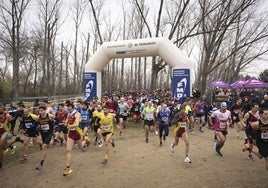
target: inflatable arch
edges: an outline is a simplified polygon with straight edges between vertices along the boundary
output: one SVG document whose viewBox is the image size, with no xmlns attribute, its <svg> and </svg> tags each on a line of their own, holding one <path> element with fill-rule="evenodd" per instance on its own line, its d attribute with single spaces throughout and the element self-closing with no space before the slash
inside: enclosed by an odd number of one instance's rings
<svg viewBox="0 0 268 188">
<path fill-rule="evenodd" d="M 90 60 L 85 66 L 84 79 L 84 85 L 85 97 L 88 102 L 90 100 L 97 95 L 100 99 L 102 93 L 101 88 L 101 72 L 111 59 L 118 58 L 144 57 L 147 56 L 160 56 L 168 64 L 172 67 L 172 93 L 175 98 L 180 99 L 184 95 L 190 96 L 192 92 L 191 88 L 191 74 L 193 68 L 193 64 L 187 56 L 180 50 L 167 38 L 161 37 L 157 38 L 151 38 L 131 40 L 108 42 L 103 43 L 97 50 Z"/>
</svg>

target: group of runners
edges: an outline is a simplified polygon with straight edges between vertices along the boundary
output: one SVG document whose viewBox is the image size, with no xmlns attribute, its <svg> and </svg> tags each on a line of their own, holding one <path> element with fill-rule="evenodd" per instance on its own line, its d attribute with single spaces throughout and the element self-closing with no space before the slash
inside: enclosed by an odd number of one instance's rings
<svg viewBox="0 0 268 188">
<path fill-rule="evenodd" d="M 0 170 L 2 166 L 3 157 L 6 150 L 12 150 L 14 142 L 21 142 L 23 145 L 23 154 L 19 160 L 26 161 L 28 157 L 29 142 L 39 146 L 42 153 L 40 159 L 40 163 L 36 166 L 36 170 L 42 170 L 47 154 L 47 149 L 50 144 L 58 144 L 62 145 L 66 144 L 66 166 L 63 172 L 63 176 L 69 175 L 72 171 L 71 166 L 72 150 L 76 145 L 84 153 L 91 142 L 99 147 L 104 147 L 104 159 L 100 162 L 104 165 L 108 163 L 110 152 L 110 146 L 115 147 L 113 136 L 117 127 L 119 137 L 123 136 L 128 121 L 133 120 L 135 124 L 141 123 L 145 134 L 145 143 L 149 143 L 149 132 L 159 135 L 159 147 L 163 147 L 163 142 L 169 134 L 169 130 L 173 127 L 174 140 L 170 145 L 170 152 L 174 154 L 174 147 L 178 144 L 180 139 L 183 139 L 185 146 L 185 163 L 192 163 L 189 156 L 190 148 L 188 132 L 193 132 L 197 129 L 200 133 L 204 132 L 203 127 L 213 128 L 215 131 L 213 136 L 216 142 L 215 149 L 216 154 L 221 157 L 223 156 L 221 150 L 225 143 L 228 132 L 228 127 L 233 128 L 235 125 L 239 131 L 244 130 L 247 136 L 242 151 L 249 153 L 249 160 L 253 160 L 252 153 L 261 158 L 265 158 L 266 164 L 266 168 L 268 171 L 268 108 L 262 103 L 260 104 L 252 102 L 249 110 L 242 113 L 244 106 L 242 107 L 243 99 L 238 98 L 235 104 L 229 107 L 226 102 L 221 102 L 219 106 L 212 102 L 206 115 L 204 112 L 204 104 L 201 99 L 196 105 L 190 97 L 181 104 L 169 99 L 160 99 L 132 96 L 104 96 L 99 100 L 95 98 L 91 102 L 67 100 L 65 103 L 60 103 L 53 109 L 51 105 L 46 100 L 42 105 L 36 104 L 30 108 L 21 103 L 17 109 L 17 116 L 12 116 L 4 106 L 0 104 Z M 22 137 L 16 137 L 13 141 L 14 131 L 10 133 L 10 127 L 9 123 L 18 117 L 19 127 L 18 132 Z M 94 131 L 95 134 L 92 142 L 90 141 L 89 131 Z M 268 96 L 264 95 L 264 101 L 268 103 Z M 258 151 L 254 148 L 257 145 Z M 14 115 L 14 108 L 12 112 Z"/>
</svg>

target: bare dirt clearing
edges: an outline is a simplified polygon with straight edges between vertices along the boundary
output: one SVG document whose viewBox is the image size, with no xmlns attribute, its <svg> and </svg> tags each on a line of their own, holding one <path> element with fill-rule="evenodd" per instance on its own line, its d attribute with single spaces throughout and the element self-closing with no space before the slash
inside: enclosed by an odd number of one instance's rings
<svg viewBox="0 0 268 188">
<path fill-rule="evenodd" d="M 102 187 L 121 188 L 136 187 L 134 188 L 145 187 L 204 187 L 208 188 L 221 187 L 268 187 L 268 173 L 264 166 L 264 160 L 260 160 L 255 157 L 255 162 L 247 161 L 247 153 L 242 153 L 243 140 L 238 140 L 235 136 L 235 129 L 229 129 L 226 145 L 222 148 L 223 157 L 219 157 L 215 155 L 213 137 L 213 131 L 205 128 L 205 133 L 189 134 L 190 144 L 190 157 L 193 163 L 189 164 L 184 163 L 184 142 L 181 140 L 178 146 L 175 147 L 175 154 L 169 153 L 169 146 L 173 139 L 173 135 L 171 134 L 163 144 L 163 147 L 159 147 L 159 140 L 158 136 L 152 133 L 149 136 L 149 143 L 145 144 L 145 137 L 140 126 L 131 126 L 124 130 L 122 137 L 118 137 L 117 131 L 114 136 L 116 147 L 111 149 L 110 159 L 107 165 L 101 165 L 104 155 L 104 149 L 91 144 L 87 151 L 83 154 L 80 150 L 75 149 L 72 154 L 72 165 L 73 173 L 66 177 L 62 175 L 65 165 L 65 146 L 51 146 L 48 151 L 47 159 L 41 172 L 35 170 L 36 165 L 38 165 L 41 157 L 41 152 L 37 146 L 31 146 L 29 152 L 28 161 L 22 163 L 18 161 L 19 157 L 22 153 L 22 145 L 16 143 L 18 150 L 14 155 L 6 154 L 3 164 L 5 168 L 0 171 L 0 187 L 16 188 L 31 187 L 37 188 L 48 187 L 52 188 L 65 187 L 80 187 L 84 188 L 91 187 L 97 188 Z M 93 133 L 90 134 L 92 140 Z"/>
</svg>

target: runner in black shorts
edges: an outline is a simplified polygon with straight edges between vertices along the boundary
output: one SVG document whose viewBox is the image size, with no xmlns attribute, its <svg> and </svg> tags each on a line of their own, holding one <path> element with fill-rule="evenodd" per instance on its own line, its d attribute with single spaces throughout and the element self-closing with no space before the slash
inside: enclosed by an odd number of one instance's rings
<svg viewBox="0 0 268 188">
<path fill-rule="evenodd" d="M 156 114 L 156 110 L 154 106 L 151 104 L 153 104 L 152 101 L 149 101 L 147 106 L 143 109 L 142 114 L 142 116 L 144 120 L 145 131 L 146 143 L 148 143 L 148 139 L 149 131 L 152 132 L 154 131 L 154 125 Z"/>
<path fill-rule="evenodd" d="M 256 146 L 258 147 L 259 151 L 259 152 L 252 151 L 252 153 L 253 153 L 261 159 L 264 158 L 265 160 L 265 165 L 267 172 L 268 170 L 268 109 L 262 109 L 258 112 L 260 113 L 260 117 L 258 130 L 256 134 Z"/>
<path fill-rule="evenodd" d="M 40 144 L 39 145 L 41 150 L 41 144 L 38 140 L 39 133 L 37 130 L 37 126 L 38 116 L 34 115 L 35 114 L 30 113 L 28 108 L 24 108 L 23 111 L 23 115 L 20 124 L 19 132 L 25 135 L 24 142 L 24 149 L 23 156 L 18 160 L 22 161 L 26 161 L 27 159 L 29 144 L 31 137 L 34 145 Z"/>
<path fill-rule="evenodd" d="M 243 152 L 248 150 L 249 151 L 248 160 L 253 161 L 253 158 L 251 152 L 252 152 L 253 144 L 255 143 L 256 137 L 257 127 L 259 126 L 255 126 L 256 124 L 258 125 L 258 122 L 260 118 L 259 113 L 259 105 L 255 103 L 251 104 L 251 110 L 244 115 L 243 121 L 245 129 L 245 133 L 247 137 L 247 142 L 249 143 L 245 143 L 245 145 L 242 149 Z M 250 147 L 247 149 L 248 145 Z"/>
<path fill-rule="evenodd" d="M 54 131 L 55 136 L 53 144 L 60 142 L 61 145 L 63 145 L 63 140 L 67 141 L 67 136 L 68 130 L 66 126 L 65 125 L 65 121 L 67 117 L 68 112 L 64 110 L 64 104 L 62 103 L 58 105 L 58 109 L 55 115 L 55 122 Z M 61 131 L 64 135 L 64 140 L 61 136 Z"/>
<path fill-rule="evenodd" d="M 39 121 L 38 119 L 39 128 L 43 144 L 42 145 L 42 158 L 39 165 L 36 168 L 36 170 L 42 170 L 44 161 L 46 157 L 47 151 L 47 149 L 49 145 L 52 138 L 53 132 L 53 119 L 56 117 L 52 114 L 47 114 L 46 111 L 46 107 L 44 106 L 40 106 L 39 109 Z"/>
</svg>

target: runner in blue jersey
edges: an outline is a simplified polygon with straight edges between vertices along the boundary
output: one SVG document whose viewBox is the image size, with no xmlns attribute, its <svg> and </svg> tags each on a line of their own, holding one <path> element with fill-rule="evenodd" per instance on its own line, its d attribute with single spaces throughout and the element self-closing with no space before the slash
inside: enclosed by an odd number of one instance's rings
<svg viewBox="0 0 268 188">
<path fill-rule="evenodd" d="M 89 128 L 91 117 L 91 113 L 90 113 L 88 108 L 88 104 L 85 100 L 83 103 L 82 101 L 82 107 L 79 111 L 81 115 L 81 120 L 79 126 L 83 131 L 83 140 L 86 141 L 87 145 L 86 143 L 87 148 L 90 142 L 90 140 L 88 136 L 88 132 L 87 134 Z"/>
<path fill-rule="evenodd" d="M 159 125 L 159 133 L 160 145 L 159 145 L 161 148 L 162 144 L 162 135 L 163 137 L 164 142 L 166 140 L 166 136 L 168 136 L 169 132 L 169 127 L 170 117 L 171 111 L 167 108 L 167 104 L 163 104 L 161 109 L 159 111 L 157 115 L 157 117 Z"/>
</svg>

